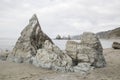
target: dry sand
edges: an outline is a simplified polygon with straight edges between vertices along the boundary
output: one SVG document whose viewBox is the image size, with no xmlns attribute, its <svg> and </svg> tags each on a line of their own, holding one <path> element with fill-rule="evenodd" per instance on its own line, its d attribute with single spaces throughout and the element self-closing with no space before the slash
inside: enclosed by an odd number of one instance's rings
<svg viewBox="0 0 120 80">
<path fill-rule="evenodd" d="M 96 69 L 90 72 L 89 74 L 85 75 L 80 75 L 80 73 L 68 73 L 58 72 L 50 70 L 49 70 L 38 68 L 30 64 L 23 64 L 25 63 L 19 64 L 11 62 L 1 61 L 0 62 L 0 80 L 120 80 L 120 50 L 109 49 L 105 49 L 104 51 L 104 55 L 105 57 L 107 62 L 107 66 L 104 68 L 102 68 Z"/>
</svg>

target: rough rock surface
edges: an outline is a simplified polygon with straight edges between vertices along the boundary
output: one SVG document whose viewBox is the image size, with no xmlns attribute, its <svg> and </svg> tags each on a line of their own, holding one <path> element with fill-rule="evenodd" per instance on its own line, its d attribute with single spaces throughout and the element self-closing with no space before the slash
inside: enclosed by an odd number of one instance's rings
<svg viewBox="0 0 120 80">
<path fill-rule="evenodd" d="M 66 53 L 58 48 L 52 41 L 41 29 L 40 25 L 36 16 L 37 15 L 33 15 L 33 16 L 29 21 L 29 23 L 21 33 L 21 35 L 16 43 L 16 44 L 11 54 L 8 56 L 7 60 L 12 61 L 19 63 L 21 63 L 25 62 L 30 63 L 38 67 L 40 67 L 54 70 L 58 71 L 71 72 L 80 72 L 85 73 L 91 70 L 92 66 L 97 67 L 104 67 L 106 63 L 102 53 L 103 51 L 102 47 L 99 40 L 96 36 L 95 34 L 91 33 L 84 33 L 81 38 L 81 43 L 70 41 L 67 42 L 66 49 Z"/>
<path fill-rule="evenodd" d="M 74 72 L 81 72 L 82 74 L 86 74 L 87 73 L 91 70 L 92 70 L 91 64 L 89 63 L 79 63 L 78 65 L 73 67 Z"/>
<path fill-rule="evenodd" d="M 120 49 L 120 43 L 118 42 L 113 42 L 112 47 L 112 48 L 116 49 Z"/>
<path fill-rule="evenodd" d="M 76 59 L 77 57 L 77 49 L 78 43 L 74 41 L 67 41 L 66 45 L 66 49 L 65 49 L 67 54 L 73 59 Z"/>
<path fill-rule="evenodd" d="M 12 52 L 8 57 L 7 60 L 9 61 L 18 62 L 16 63 L 21 63 L 25 62 L 30 63 L 36 66 L 44 68 L 56 70 L 63 71 L 72 71 L 72 59 L 66 54 L 62 51 L 56 46 L 54 44 L 50 38 L 42 31 L 37 18 L 36 15 L 33 15 L 31 19 L 30 18 L 29 23 L 21 33 L 21 35 L 16 43 L 16 44 Z"/>
<path fill-rule="evenodd" d="M 49 40 L 52 44 L 53 43 L 51 39 L 41 30 L 41 27 L 38 20 L 36 15 L 34 14 L 30 20 L 29 19 L 29 24 L 25 27 L 21 33 L 21 35 L 16 43 L 15 47 L 14 48 L 11 55 L 9 55 L 8 60 L 17 62 L 21 63 L 22 62 L 30 62 L 31 57 L 36 55 L 38 49 L 42 48 L 45 41 L 45 40 Z"/>
<path fill-rule="evenodd" d="M 72 71 L 72 59 L 66 54 L 62 52 L 64 51 L 62 51 L 56 46 L 47 40 L 46 39 L 45 44 L 43 49 L 40 49 L 38 50 L 36 55 L 33 59 L 33 64 L 39 67 L 50 69 L 52 69 L 58 71 L 66 71 L 64 72 L 68 71 Z"/>
<path fill-rule="evenodd" d="M 106 62 L 103 55 L 103 49 L 99 40 L 95 34 L 94 33 L 86 32 L 87 33 L 83 33 L 83 35 L 81 37 L 81 41 L 82 42 L 78 43 L 74 41 L 68 41 L 66 45 L 66 51 L 68 55 L 72 58 L 74 63 L 76 63 L 73 65 L 75 65 L 85 62 L 85 63 L 89 63 L 92 65 L 90 66 L 99 67 L 104 67 L 106 64 Z"/>
<path fill-rule="evenodd" d="M 43 49 L 39 49 L 37 52 L 36 56 L 34 57 L 33 58 L 33 64 L 39 67 L 50 69 L 57 71 L 70 72 L 81 72 L 83 74 L 89 71 L 89 69 L 90 71 L 92 67 L 91 67 L 90 63 L 86 62 L 86 63 L 83 62 L 79 64 L 75 65 L 75 62 L 73 58 L 72 58 L 68 55 L 59 49 L 58 47 L 51 43 L 47 40 L 46 39 L 44 46 L 44 48 Z"/>
<path fill-rule="evenodd" d="M 81 52 L 83 50 L 85 52 L 86 52 L 90 60 L 88 61 L 90 61 L 92 66 L 97 67 L 101 68 L 99 67 L 105 67 L 106 63 L 105 59 L 103 55 L 103 49 L 99 40 L 97 36 L 93 33 L 89 32 L 87 32 L 83 33 L 83 35 L 81 37 L 81 45 L 83 46 L 87 46 L 85 47 L 81 47 Z M 87 50 L 84 50 L 85 48 Z"/>
</svg>

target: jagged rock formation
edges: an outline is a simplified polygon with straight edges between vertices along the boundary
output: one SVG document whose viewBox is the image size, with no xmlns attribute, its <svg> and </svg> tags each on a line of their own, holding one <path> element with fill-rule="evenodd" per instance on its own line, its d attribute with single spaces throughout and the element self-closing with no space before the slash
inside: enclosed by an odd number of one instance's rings
<svg viewBox="0 0 120 80">
<path fill-rule="evenodd" d="M 40 67 L 54 70 L 58 71 L 62 71 L 69 72 L 67 71 L 74 72 L 80 72 L 85 73 L 92 69 L 92 67 L 104 67 L 106 63 L 102 53 L 102 49 L 103 50 L 99 40 L 96 36 L 95 34 L 91 33 L 84 33 L 81 38 L 81 43 L 74 42 L 72 41 L 68 41 L 66 47 L 66 53 L 58 48 L 52 41 L 41 29 L 40 25 L 36 16 L 37 15 L 33 15 L 33 16 L 29 21 L 29 23 L 21 33 L 21 35 L 16 43 L 16 44 L 11 54 L 8 56 L 7 60 L 12 61 L 19 63 L 25 62 L 30 63 L 38 67 Z"/>
<path fill-rule="evenodd" d="M 120 43 L 118 42 L 113 42 L 112 47 L 114 49 L 120 49 Z"/>
<path fill-rule="evenodd" d="M 38 49 L 42 48 L 45 41 L 48 40 L 53 44 L 52 40 L 44 33 L 43 32 L 41 29 L 41 27 L 38 20 L 36 15 L 34 14 L 30 20 L 29 19 L 29 23 L 24 29 L 21 33 L 21 35 L 16 43 L 16 44 L 13 50 L 11 55 L 9 55 L 8 59 L 11 60 L 15 61 L 16 62 L 21 62 L 19 63 L 24 62 L 29 62 L 31 57 L 36 55 Z"/>
<path fill-rule="evenodd" d="M 119 38 L 120 38 L 120 27 L 117 28 L 112 30 L 106 31 L 101 32 L 97 33 L 97 36 L 100 38 L 107 39 L 116 38 L 114 39 Z"/>
<path fill-rule="evenodd" d="M 33 15 L 31 19 L 30 18 L 29 23 L 21 33 L 21 35 L 16 43 L 16 44 L 12 52 L 8 57 L 7 60 L 12 61 L 19 63 L 27 62 L 39 67 L 50 69 L 62 71 L 72 71 L 72 59 L 66 54 L 62 51 L 56 46 L 54 44 L 50 38 L 42 31 L 37 18 L 36 15 Z"/>
<path fill-rule="evenodd" d="M 46 42 L 45 40 L 44 48 L 38 50 L 36 55 L 37 56 L 33 57 L 33 64 L 39 67 L 50 69 L 57 71 L 70 72 L 78 72 L 85 73 L 92 69 L 92 65 L 91 67 L 90 63 L 82 63 L 76 64 L 76 62 L 68 55 L 62 51 L 55 45 L 51 43 L 47 40 Z"/>
<path fill-rule="evenodd" d="M 72 71 L 72 59 L 66 54 L 62 52 L 64 51 L 62 51 L 56 46 L 47 40 L 48 41 L 45 41 L 44 47 L 45 48 L 41 49 L 38 50 L 36 55 L 33 60 L 33 64 L 39 67 L 50 69 L 58 71 L 66 71 L 64 72 L 68 71 Z"/>
<path fill-rule="evenodd" d="M 83 34 L 81 37 L 81 43 L 79 43 L 72 41 L 68 41 L 66 45 L 66 49 L 67 53 L 73 60 L 75 64 L 75 65 L 83 63 L 90 63 L 91 66 L 98 67 L 105 67 L 106 63 L 106 62 L 103 55 L 103 49 L 99 40 L 95 34 L 88 32 L 84 33 Z"/>
</svg>

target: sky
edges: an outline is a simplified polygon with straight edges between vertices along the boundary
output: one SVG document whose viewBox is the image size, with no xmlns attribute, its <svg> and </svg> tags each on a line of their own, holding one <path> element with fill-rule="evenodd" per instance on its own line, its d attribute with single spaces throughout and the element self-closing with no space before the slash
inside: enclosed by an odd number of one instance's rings
<svg viewBox="0 0 120 80">
<path fill-rule="evenodd" d="M 7 37 L 16 38 L 20 36 L 20 33 L 25 27 L 29 22 L 29 20 L 32 16 L 33 14 L 37 14 L 42 30 L 49 36 L 52 38 L 56 37 L 57 34 L 60 34 L 61 36 L 68 35 L 78 35 L 84 32 L 94 32 L 94 33 L 102 31 L 110 30 L 115 28 L 120 27 L 120 0 L 0 0 L 0 37 Z"/>
</svg>

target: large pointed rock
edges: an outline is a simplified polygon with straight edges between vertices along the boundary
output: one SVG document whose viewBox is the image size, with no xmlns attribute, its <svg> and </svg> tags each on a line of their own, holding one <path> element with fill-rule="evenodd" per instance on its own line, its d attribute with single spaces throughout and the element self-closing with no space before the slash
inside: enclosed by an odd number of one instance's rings
<svg viewBox="0 0 120 80">
<path fill-rule="evenodd" d="M 37 50 L 43 47 L 44 42 L 47 40 L 48 40 L 53 44 L 52 40 L 43 32 L 39 23 L 37 16 L 36 17 L 35 13 L 29 21 L 29 24 L 25 27 L 21 33 L 21 35 L 16 43 L 16 44 L 13 50 L 11 55 L 9 55 L 8 60 L 12 60 L 16 62 L 30 62 L 31 57 L 36 55 Z"/>
</svg>

